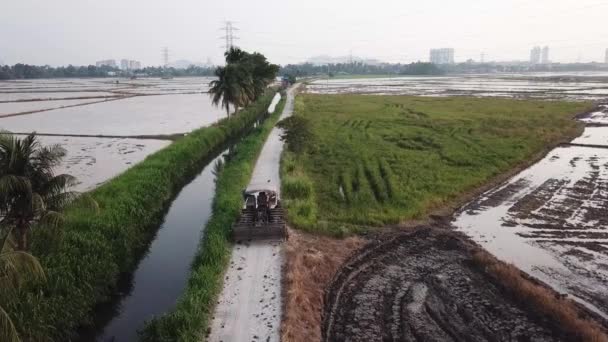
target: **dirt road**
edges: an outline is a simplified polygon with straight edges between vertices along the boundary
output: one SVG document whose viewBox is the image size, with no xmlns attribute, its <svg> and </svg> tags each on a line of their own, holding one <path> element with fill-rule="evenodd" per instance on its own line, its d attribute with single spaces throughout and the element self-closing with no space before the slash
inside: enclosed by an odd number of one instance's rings
<svg viewBox="0 0 608 342">
<path fill-rule="evenodd" d="M 284 260 L 281 242 L 263 241 L 255 242 L 235 245 L 232 252 L 231 263 L 224 280 L 224 286 L 215 311 L 210 333 L 206 340 L 215 342 L 246 341 L 280 341 L 279 331 L 282 314 L 281 289 L 281 270 Z M 250 184 L 267 184 L 280 189 L 279 166 L 283 143 L 280 139 L 280 132 L 279 128 L 274 128 L 265 144 L 257 161 Z M 291 115 L 293 111 L 296 86 L 288 89 L 286 103 L 281 118 Z"/>
<path fill-rule="evenodd" d="M 347 262 L 337 274 L 326 295 L 323 328 L 324 341 L 494 341 L 546 341 L 569 340 L 555 323 L 535 315 L 521 306 L 516 299 L 504 293 L 500 286 L 471 262 L 471 244 L 461 235 L 439 230 L 424 229 L 411 233 L 402 233 L 390 239 L 373 243 Z"/>
</svg>

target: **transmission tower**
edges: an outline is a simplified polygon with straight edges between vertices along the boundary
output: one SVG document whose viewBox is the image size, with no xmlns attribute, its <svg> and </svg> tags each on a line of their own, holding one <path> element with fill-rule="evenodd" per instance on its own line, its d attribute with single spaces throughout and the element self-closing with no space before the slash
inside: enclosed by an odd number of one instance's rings
<svg viewBox="0 0 608 342">
<path fill-rule="evenodd" d="M 169 64 L 169 51 L 168 47 L 163 47 L 161 51 L 162 58 L 163 64 L 164 67 L 167 68 Z"/>
<path fill-rule="evenodd" d="M 225 35 L 220 38 L 225 40 L 225 45 L 223 46 L 226 50 L 227 51 L 234 46 L 234 40 L 240 39 L 235 35 L 235 31 L 236 31 L 240 30 L 232 24 L 235 24 L 231 21 L 225 21 L 224 26 L 220 29 L 225 31 Z"/>
</svg>

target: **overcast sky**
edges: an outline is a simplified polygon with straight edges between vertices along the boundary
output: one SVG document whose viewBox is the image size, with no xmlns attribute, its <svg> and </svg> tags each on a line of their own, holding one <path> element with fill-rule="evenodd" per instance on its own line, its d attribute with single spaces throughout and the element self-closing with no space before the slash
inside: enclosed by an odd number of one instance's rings
<svg viewBox="0 0 608 342">
<path fill-rule="evenodd" d="M 454 47 L 456 62 L 471 58 L 477 60 L 485 52 L 485 60 L 527 60 L 532 45 L 549 45 L 550 59 L 557 62 L 603 61 L 604 52 L 608 45 L 608 0 L 426 0 L 422 1 L 390 0 L 359 1 L 355 0 L 218 0 L 2 0 L 0 7 L 0 62 L 60 65 L 87 65 L 99 60 L 128 58 L 142 61 L 144 65 L 161 65 L 161 47 L 169 46 L 171 60 L 184 59 L 203 62 L 210 58 L 215 64 L 222 61 L 222 26 L 224 20 L 233 20 L 238 28 L 238 45 L 244 49 L 262 52 L 273 62 L 283 64 L 300 62 L 317 55 L 345 56 L 350 54 L 392 62 L 428 61 L 428 49 L 435 47 Z"/>
</svg>

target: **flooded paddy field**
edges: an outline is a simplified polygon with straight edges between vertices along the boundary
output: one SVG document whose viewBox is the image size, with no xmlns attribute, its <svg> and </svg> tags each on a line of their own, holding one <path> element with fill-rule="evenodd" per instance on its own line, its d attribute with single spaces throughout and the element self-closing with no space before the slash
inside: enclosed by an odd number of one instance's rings
<svg viewBox="0 0 608 342">
<path fill-rule="evenodd" d="M 225 116 L 225 111 L 213 106 L 207 93 L 210 78 L 200 77 L 165 79 L 157 78 L 130 79 L 114 78 L 21 80 L 0 82 L 0 129 L 16 133 L 28 133 L 34 131 L 42 135 L 40 140 L 45 144 L 61 144 L 68 152 L 59 172 L 73 174 L 81 181 L 76 190 L 89 190 L 140 161 L 149 154 L 169 144 L 169 140 L 135 139 L 141 136 L 162 136 L 188 133 L 195 129 L 211 124 Z"/>
<path fill-rule="evenodd" d="M 46 111 L 52 109 L 57 109 L 86 104 L 102 100 L 104 99 L 74 99 L 72 100 L 36 101 L 29 102 L 8 102 L 0 103 L 0 117 L 23 113 Z"/>
<path fill-rule="evenodd" d="M 20 92 L 0 92 L 0 103 L 5 102 L 39 101 L 55 100 L 78 99 L 92 98 L 96 99 L 103 98 L 119 97 L 124 95 L 105 91 L 96 91 L 92 92 L 82 91 L 58 92 L 53 91 L 31 92 Z"/>
<path fill-rule="evenodd" d="M 352 79 L 321 79 L 314 81 L 307 85 L 306 92 L 321 94 L 343 94 L 347 93 L 366 94 L 436 96 L 465 96 L 562 99 L 598 100 L 608 97 L 608 82 L 601 76 L 596 77 L 588 76 L 563 80 L 540 75 L 534 76 L 502 75 L 466 75 L 464 76 L 419 76 L 380 78 Z"/>
<path fill-rule="evenodd" d="M 47 145 L 59 144 L 66 149 L 67 154 L 62 165 L 57 168 L 56 173 L 66 173 L 77 177 L 79 184 L 75 186 L 74 190 L 79 191 L 91 190 L 109 179 L 119 174 L 142 160 L 148 155 L 170 144 L 169 140 L 137 139 L 124 139 L 52 136 L 40 136 L 39 138 L 42 144 Z"/>
<path fill-rule="evenodd" d="M 512 263 L 522 270 L 548 284 L 561 293 L 567 294 L 603 317 L 608 318 L 608 204 L 608 127 L 587 127 L 581 137 L 574 140 L 573 144 L 595 145 L 594 147 L 574 146 L 556 148 L 540 161 L 517 175 L 504 184 L 484 194 L 461 209 L 452 224 L 501 260 Z"/>
<path fill-rule="evenodd" d="M 1 119 L 0 124 L 1 129 L 22 133 L 32 131 L 36 131 L 40 133 L 123 136 L 150 135 L 164 135 L 180 133 L 187 133 L 197 128 L 208 125 L 226 116 L 225 110 L 212 106 L 208 94 L 178 94 L 176 95 L 138 96 L 81 106 Z"/>
</svg>

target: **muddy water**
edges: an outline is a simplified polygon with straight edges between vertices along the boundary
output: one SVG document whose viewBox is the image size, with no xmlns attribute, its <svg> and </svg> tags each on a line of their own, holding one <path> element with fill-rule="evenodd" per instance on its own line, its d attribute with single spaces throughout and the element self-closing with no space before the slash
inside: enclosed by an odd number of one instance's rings
<svg viewBox="0 0 608 342">
<path fill-rule="evenodd" d="M 569 295 L 602 316 L 608 319 L 608 215 L 608 149 L 588 147 L 561 147 L 553 150 L 542 160 L 514 177 L 504 184 L 486 193 L 467 205 L 456 215 L 453 225 L 482 245 L 490 252 L 504 261 L 514 263 L 517 267 L 549 284 L 558 291 Z M 588 127 L 580 138 L 574 139 L 576 143 L 608 145 L 608 127 Z"/>
<path fill-rule="evenodd" d="M 56 174 L 66 173 L 76 177 L 79 183 L 72 189 L 78 191 L 87 191 L 96 187 L 141 161 L 148 155 L 157 151 L 171 143 L 167 140 L 139 139 L 122 139 L 106 138 L 72 137 L 39 136 L 40 142 L 44 145 L 58 144 L 66 149 L 66 156 L 61 164 L 55 170 Z"/>
<path fill-rule="evenodd" d="M 186 286 L 190 268 L 190 264 L 193 259 L 204 228 L 211 214 L 215 185 L 215 176 L 213 172 L 216 162 L 224 157 L 221 155 L 208 164 L 198 176 L 181 190 L 171 205 L 157 234 L 149 249 L 130 278 L 123 281 L 119 295 L 109 304 L 99 309 L 95 329 L 84 332 L 80 337 L 81 342 L 97 341 L 128 342 L 137 340 L 137 330 L 143 328 L 145 321 L 162 314 L 172 308 Z"/>
</svg>

